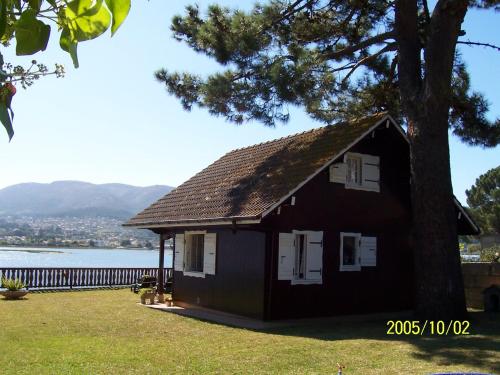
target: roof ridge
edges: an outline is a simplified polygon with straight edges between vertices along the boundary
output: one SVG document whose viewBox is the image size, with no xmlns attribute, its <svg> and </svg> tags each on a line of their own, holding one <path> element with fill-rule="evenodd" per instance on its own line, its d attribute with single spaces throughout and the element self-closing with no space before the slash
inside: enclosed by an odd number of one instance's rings
<svg viewBox="0 0 500 375">
<path fill-rule="evenodd" d="M 276 142 L 281 141 L 288 138 L 292 138 L 303 134 L 316 131 L 332 125 L 327 125 L 325 126 L 311 129 L 300 132 L 274 139 L 242 147 L 230 150 L 226 155 L 233 152 L 238 151 L 239 151 L 263 145 Z"/>
<path fill-rule="evenodd" d="M 348 120 L 344 120 L 322 126 L 299 132 L 278 138 L 273 139 L 254 144 L 233 149 L 222 155 L 225 156 L 231 153 L 263 145 L 267 144 L 281 141 L 285 139 L 291 138 L 308 133 L 310 133 L 321 130 L 327 128 L 344 124 L 354 124 L 373 117 L 382 117 L 388 114 L 388 111 L 378 112 L 371 115 L 364 116 L 352 118 Z"/>
<path fill-rule="evenodd" d="M 365 136 L 370 129 L 381 124 L 387 113 L 377 113 L 372 115 L 356 118 L 306 130 L 279 138 L 232 150 L 211 163 L 193 176 L 129 220 L 126 225 L 143 227 L 167 220 L 183 222 L 187 220 L 214 217 L 218 218 L 245 217 L 262 215 L 291 192 L 298 189 L 319 171 L 324 169 L 325 163 L 354 142 L 358 141 L 360 136 Z M 285 167 L 298 158 L 304 150 L 302 140 L 310 143 L 312 148 L 307 159 L 297 165 L 296 172 L 283 179 L 274 170 L 281 165 Z M 260 167 L 266 174 L 266 180 L 256 179 L 255 170 Z M 209 193 L 213 199 L 206 199 Z M 241 186 L 234 183 L 241 182 Z"/>
</svg>

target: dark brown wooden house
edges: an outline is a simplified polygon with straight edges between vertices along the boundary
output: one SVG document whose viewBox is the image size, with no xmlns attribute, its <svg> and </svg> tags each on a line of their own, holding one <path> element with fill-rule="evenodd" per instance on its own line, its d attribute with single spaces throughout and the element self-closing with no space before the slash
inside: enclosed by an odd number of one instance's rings
<svg viewBox="0 0 500 375">
<path fill-rule="evenodd" d="M 321 128 L 230 152 L 128 221 L 125 226 L 150 229 L 174 240 L 174 265 L 173 298 L 177 301 L 262 319 L 273 319 L 357 313 L 365 313 L 411 309 L 413 302 L 413 259 L 409 244 L 409 234 L 411 222 L 409 148 L 404 130 L 385 113 L 349 122 Z M 478 233 L 478 228 L 455 198 L 459 231 L 463 234 Z"/>
</svg>

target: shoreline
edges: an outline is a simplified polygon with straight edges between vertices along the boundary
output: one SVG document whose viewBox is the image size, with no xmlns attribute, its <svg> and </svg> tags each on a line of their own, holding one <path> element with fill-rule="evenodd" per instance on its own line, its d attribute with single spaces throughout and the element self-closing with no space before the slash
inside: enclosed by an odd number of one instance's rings
<svg viewBox="0 0 500 375">
<path fill-rule="evenodd" d="M 114 248 L 106 247 L 96 247 L 62 246 L 54 246 L 32 245 L 0 245 L 0 251 L 22 251 L 22 249 L 27 249 L 38 250 L 49 249 L 62 250 L 66 249 L 81 250 L 124 250 L 147 251 L 160 251 L 156 248 L 151 249 L 145 248 L 132 248 L 118 247 Z"/>
</svg>

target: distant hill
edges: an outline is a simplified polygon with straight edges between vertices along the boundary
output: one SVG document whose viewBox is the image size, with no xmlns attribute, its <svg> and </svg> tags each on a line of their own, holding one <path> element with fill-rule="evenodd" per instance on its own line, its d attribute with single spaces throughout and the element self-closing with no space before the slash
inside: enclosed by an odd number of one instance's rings
<svg viewBox="0 0 500 375">
<path fill-rule="evenodd" d="M 48 184 L 38 183 L 24 183 L 10 186 L 0 190 L 0 215 L 52 216 L 74 216 L 78 217 L 91 216 L 100 216 L 120 218 L 127 218 L 145 208 L 174 188 L 163 185 L 157 185 L 145 187 L 140 187 L 117 183 L 101 184 L 95 184 L 77 181 L 57 181 Z"/>
</svg>

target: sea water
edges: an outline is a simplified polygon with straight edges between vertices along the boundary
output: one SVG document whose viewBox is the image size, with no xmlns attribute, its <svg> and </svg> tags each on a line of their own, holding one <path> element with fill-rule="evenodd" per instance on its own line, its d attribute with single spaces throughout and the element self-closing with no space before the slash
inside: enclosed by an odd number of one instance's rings
<svg viewBox="0 0 500 375">
<path fill-rule="evenodd" d="M 18 247 L 0 247 L 0 268 L 5 267 L 116 267 L 132 268 L 141 267 L 158 267 L 159 261 L 159 250 L 133 249 L 94 249 L 72 248 L 40 248 Z M 172 251 L 166 248 L 165 253 L 165 267 L 172 267 Z"/>
</svg>

